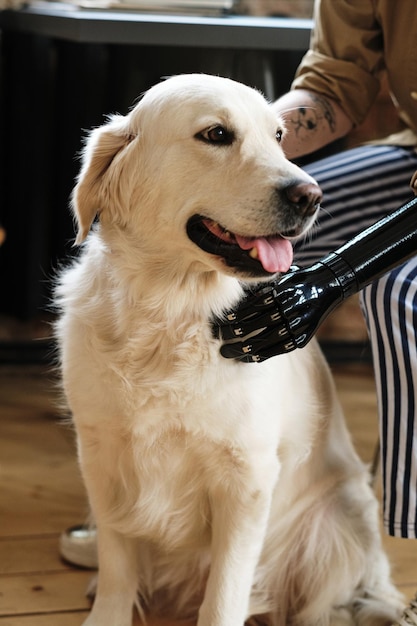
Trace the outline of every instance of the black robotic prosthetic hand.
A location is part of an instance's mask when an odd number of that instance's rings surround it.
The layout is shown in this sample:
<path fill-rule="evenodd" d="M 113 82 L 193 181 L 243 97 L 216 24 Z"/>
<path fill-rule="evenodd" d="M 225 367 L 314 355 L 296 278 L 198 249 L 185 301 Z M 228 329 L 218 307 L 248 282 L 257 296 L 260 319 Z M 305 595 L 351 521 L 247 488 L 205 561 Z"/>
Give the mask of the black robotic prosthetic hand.
<path fill-rule="evenodd" d="M 213 331 L 216 336 L 222 338 L 221 354 L 225 357 L 247 362 L 259 362 L 276 355 L 288 352 L 306 345 L 314 335 L 320 325 L 330 312 L 347 297 L 357 292 L 393 268 L 417 253 L 417 197 L 390 215 L 382 219 L 310 267 L 303 269 L 292 267 L 289 272 L 280 278 L 248 290 L 245 297 L 234 310 L 227 312 L 223 320 L 216 320 Z"/>

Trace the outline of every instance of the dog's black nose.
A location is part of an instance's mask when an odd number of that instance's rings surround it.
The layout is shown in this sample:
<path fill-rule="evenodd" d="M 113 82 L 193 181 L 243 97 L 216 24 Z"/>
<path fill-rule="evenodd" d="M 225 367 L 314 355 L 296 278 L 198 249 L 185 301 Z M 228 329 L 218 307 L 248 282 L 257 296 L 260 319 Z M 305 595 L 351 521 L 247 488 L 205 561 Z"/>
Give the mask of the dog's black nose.
<path fill-rule="evenodd" d="M 319 186 L 313 182 L 299 181 L 285 188 L 284 191 L 285 196 L 292 206 L 302 213 L 304 217 L 312 216 L 315 212 L 322 199 L 322 192 Z"/>

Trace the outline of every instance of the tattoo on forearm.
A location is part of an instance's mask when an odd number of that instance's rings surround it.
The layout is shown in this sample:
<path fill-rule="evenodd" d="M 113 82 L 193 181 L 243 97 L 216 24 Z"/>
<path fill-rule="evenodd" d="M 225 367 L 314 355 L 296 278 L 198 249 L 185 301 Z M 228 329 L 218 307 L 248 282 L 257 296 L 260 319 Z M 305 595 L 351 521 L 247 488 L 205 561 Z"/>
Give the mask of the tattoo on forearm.
<path fill-rule="evenodd" d="M 287 122 L 293 126 L 294 130 L 297 135 L 303 130 L 316 132 L 321 122 L 325 121 L 333 134 L 336 130 L 336 122 L 333 108 L 330 102 L 325 98 L 318 95 L 313 95 L 312 99 L 315 105 L 311 107 L 300 107 L 295 110 L 290 118 Z"/>

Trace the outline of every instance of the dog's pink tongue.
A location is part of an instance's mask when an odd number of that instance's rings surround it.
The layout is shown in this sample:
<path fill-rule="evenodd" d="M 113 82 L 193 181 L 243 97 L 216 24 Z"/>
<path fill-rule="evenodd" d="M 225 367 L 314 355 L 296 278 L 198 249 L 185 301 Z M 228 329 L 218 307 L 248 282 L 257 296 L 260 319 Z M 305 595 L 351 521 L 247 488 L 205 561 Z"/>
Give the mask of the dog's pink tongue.
<path fill-rule="evenodd" d="M 257 253 L 257 257 L 266 271 L 270 273 L 283 273 L 288 271 L 293 261 L 293 247 L 289 240 L 279 236 L 273 237 L 249 238 L 243 237 L 239 235 L 235 235 L 236 241 L 241 249 L 248 250 L 256 247 Z"/>

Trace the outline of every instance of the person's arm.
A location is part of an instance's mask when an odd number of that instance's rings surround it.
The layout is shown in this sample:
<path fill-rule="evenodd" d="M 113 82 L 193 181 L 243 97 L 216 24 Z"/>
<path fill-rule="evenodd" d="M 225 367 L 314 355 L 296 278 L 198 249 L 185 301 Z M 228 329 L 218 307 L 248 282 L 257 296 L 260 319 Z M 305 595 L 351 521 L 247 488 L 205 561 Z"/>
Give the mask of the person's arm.
<path fill-rule="evenodd" d="M 369 111 L 380 89 L 380 76 L 385 64 L 381 23 L 373 0 L 363 0 L 356 2 L 349 0 L 314 0 L 314 25 L 309 48 L 298 68 L 289 92 L 280 98 L 272 105 L 278 114 L 283 116 L 287 129 L 282 146 L 287 156 L 291 159 L 309 154 L 347 134 L 353 127 L 362 123 Z"/>
<path fill-rule="evenodd" d="M 351 240 L 310 267 L 290 272 L 281 278 L 248 291 L 245 300 L 241 301 L 235 310 L 227 312 L 223 320 L 215 320 L 214 335 L 223 339 L 221 353 L 224 357 L 249 362 L 259 362 L 279 354 L 285 353 L 304 346 L 311 340 L 320 325 L 330 312 L 345 299 L 363 288 L 397 265 L 416 255 L 417 247 L 417 202 L 416 198 L 356 236 Z"/>
<path fill-rule="evenodd" d="M 302 89 L 294 89 L 275 101 L 272 106 L 277 113 L 284 121 L 284 130 L 282 146 L 287 158 L 292 159 L 311 153 L 344 136 L 353 128 L 353 124 L 337 102 L 316 92 Z"/>

